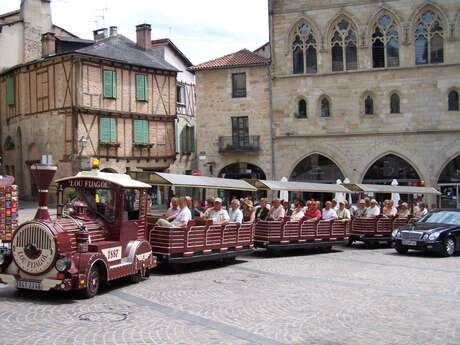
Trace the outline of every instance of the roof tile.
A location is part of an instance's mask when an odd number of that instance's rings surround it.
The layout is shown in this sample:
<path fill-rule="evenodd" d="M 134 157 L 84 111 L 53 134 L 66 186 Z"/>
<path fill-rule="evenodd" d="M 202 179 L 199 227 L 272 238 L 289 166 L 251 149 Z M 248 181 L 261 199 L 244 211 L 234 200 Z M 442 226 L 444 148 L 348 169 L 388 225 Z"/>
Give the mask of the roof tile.
<path fill-rule="evenodd" d="M 191 67 L 190 70 L 199 71 L 203 70 L 218 69 L 237 67 L 246 66 L 250 66 L 265 65 L 269 63 L 269 59 L 266 58 L 252 52 L 247 49 L 243 49 L 234 53 L 226 55 L 222 57 L 200 64 Z"/>

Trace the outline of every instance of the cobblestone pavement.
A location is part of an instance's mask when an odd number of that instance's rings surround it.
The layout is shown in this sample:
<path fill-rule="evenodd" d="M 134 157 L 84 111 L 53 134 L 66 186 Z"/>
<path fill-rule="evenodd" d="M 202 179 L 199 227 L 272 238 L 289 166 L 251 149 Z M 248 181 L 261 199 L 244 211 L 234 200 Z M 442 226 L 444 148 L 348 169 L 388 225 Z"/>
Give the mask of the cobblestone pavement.
<path fill-rule="evenodd" d="M 407 256 L 398 256 L 392 249 L 346 248 L 339 247 L 331 253 L 309 252 L 297 252 L 278 257 L 270 257 L 262 253 L 241 257 L 235 265 L 206 264 L 192 265 L 184 274 L 173 274 L 164 269 L 155 269 L 150 279 L 134 285 L 121 281 L 114 284 L 92 300 L 80 300 L 74 295 L 50 293 L 20 293 L 7 287 L 0 288 L 0 344 L 70 345 L 103 344 L 237 344 L 258 344 L 262 345 L 301 344 L 348 345 L 369 344 L 460 345 L 460 257 L 444 258 L 414 253 Z"/>

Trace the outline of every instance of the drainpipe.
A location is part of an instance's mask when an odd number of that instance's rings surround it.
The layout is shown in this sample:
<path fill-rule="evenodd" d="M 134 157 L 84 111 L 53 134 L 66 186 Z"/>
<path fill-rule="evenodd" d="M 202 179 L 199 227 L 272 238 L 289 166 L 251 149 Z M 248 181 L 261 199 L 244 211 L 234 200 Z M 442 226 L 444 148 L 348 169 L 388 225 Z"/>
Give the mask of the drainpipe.
<path fill-rule="evenodd" d="M 270 53 L 270 59 L 271 61 L 268 67 L 269 89 L 269 115 L 270 131 L 271 153 L 271 167 L 272 175 L 271 177 L 274 181 L 276 178 L 276 171 L 275 140 L 275 129 L 273 111 L 273 78 L 272 80 L 273 72 L 273 68 L 275 60 L 274 53 L 273 40 L 272 15 L 273 17 L 272 4 L 271 0 L 268 2 L 269 20 L 269 31 Z"/>

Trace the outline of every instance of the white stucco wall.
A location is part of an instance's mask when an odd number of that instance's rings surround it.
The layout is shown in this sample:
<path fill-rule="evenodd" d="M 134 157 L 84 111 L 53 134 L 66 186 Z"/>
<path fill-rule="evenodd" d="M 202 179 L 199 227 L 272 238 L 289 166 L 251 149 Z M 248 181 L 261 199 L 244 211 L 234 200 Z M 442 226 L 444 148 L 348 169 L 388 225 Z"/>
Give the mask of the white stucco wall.
<path fill-rule="evenodd" d="M 0 33 L 0 71 L 4 68 L 10 67 L 23 62 L 23 36 L 23 22 L 19 22 L 14 24 L 2 27 L 2 31 Z"/>

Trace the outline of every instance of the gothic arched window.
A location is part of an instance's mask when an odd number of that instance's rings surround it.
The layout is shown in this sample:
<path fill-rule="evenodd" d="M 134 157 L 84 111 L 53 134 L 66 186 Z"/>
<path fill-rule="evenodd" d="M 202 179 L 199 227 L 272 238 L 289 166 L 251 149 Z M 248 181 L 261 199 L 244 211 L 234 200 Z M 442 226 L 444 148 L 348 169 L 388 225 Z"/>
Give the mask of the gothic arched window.
<path fill-rule="evenodd" d="M 417 20 L 415 30 L 415 62 L 417 65 L 424 64 L 444 63 L 444 32 L 441 17 L 437 14 L 430 10 L 426 10 Z"/>
<path fill-rule="evenodd" d="M 457 91 L 453 90 L 449 92 L 448 97 L 448 110 L 451 111 L 459 111 L 459 95 Z"/>
<path fill-rule="evenodd" d="M 390 113 L 392 114 L 396 114 L 400 113 L 400 98 L 398 94 L 397 93 L 393 93 L 390 98 Z"/>
<path fill-rule="evenodd" d="M 325 97 L 324 96 L 321 100 L 320 107 L 321 107 L 320 112 L 320 116 L 323 117 L 330 117 L 330 104 L 329 100 Z"/>
<path fill-rule="evenodd" d="M 399 67 L 399 35 L 397 25 L 393 19 L 385 14 L 380 16 L 375 24 L 371 40 L 372 46 L 372 51 L 373 67 L 375 68 L 390 67 Z"/>
<path fill-rule="evenodd" d="M 372 97 L 368 95 L 365 99 L 364 104 L 365 115 L 373 115 L 374 113 L 374 102 Z"/>
<path fill-rule="evenodd" d="M 294 40 L 292 45 L 293 55 L 293 73 L 296 74 L 311 73 L 317 73 L 317 42 L 311 26 L 306 23 L 302 23 L 298 25 L 295 31 Z"/>
<path fill-rule="evenodd" d="M 333 71 L 338 71 L 357 70 L 357 36 L 356 31 L 350 22 L 345 19 L 342 19 L 334 25 L 332 38 L 331 39 L 332 70 Z"/>
<path fill-rule="evenodd" d="M 307 102 L 303 99 L 298 102 L 298 112 L 297 117 L 300 118 L 307 118 Z"/>

